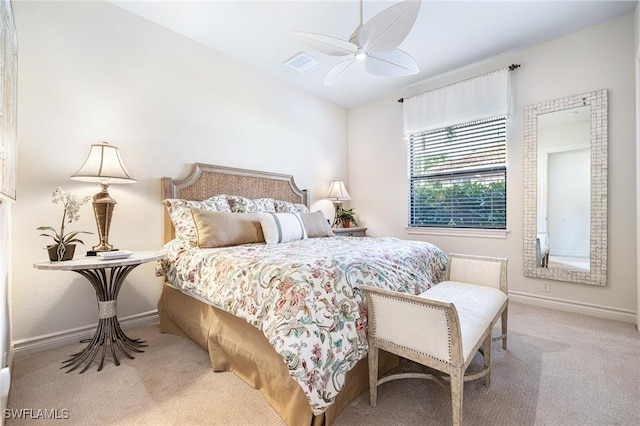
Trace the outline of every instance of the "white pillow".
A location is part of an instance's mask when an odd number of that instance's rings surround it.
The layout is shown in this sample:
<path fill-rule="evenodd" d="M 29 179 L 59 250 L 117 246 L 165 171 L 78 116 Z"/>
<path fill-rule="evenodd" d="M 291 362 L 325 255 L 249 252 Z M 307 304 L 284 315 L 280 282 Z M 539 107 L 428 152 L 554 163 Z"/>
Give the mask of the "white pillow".
<path fill-rule="evenodd" d="M 249 198 L 234 195 L 232 196 L 226 196 L 232 212 L 243 213 L 276 212 L 274 201 L 272 198 L 249 199 Z"/>
<path fill-rule="evenodd" d="M 309 210 L 305 204 L 299 204 L 281 200 L 274 200 L 275 212 L 284 213 L 309 213 Z"/>
<path fill-rule="evenodd" d="M 307 234 L 303 223 L 298 213 L 259 213 L 260 217 L 260 221 L 265 240 L 268 245 L 272 245 L 307 238 Z"/>
<path fill-rule="evenodd" d="M 198 241 L 197 233 L 190 208 L 195 208 L 209 211 L 232 212 L 231 208 L 227 200 L 227 196 L 223 194 L 212 197 L 206 200 L 199 201 L 195 201 L 179 199 L 165 199 L 163 202 L 167 209 L 175 230 L 176 238 L 187 240 L 196 245 Z"/>

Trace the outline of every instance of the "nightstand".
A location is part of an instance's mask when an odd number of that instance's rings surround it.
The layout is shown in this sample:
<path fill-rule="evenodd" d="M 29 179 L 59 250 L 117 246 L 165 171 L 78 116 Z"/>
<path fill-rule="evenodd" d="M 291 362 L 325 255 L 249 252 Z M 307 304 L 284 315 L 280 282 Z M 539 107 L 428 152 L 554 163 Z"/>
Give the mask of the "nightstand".
<path fill-rule="evenodd" d="M 336 236 L 357 237 L 365 237 L 367 228 L 365 227 L 352 227 L 348 228 L 332 228 L 332 230 Z"/>
<path fill-rule="evenodd" d="M 83 276 L 91 283 L 95 290 L 98 303 L 99 319 L 98 326 L 92 339 L 87 339 L 88 344 L 81 352 L 71 355 L 69 359 L 63 362 L 63 368 L 68 368 L 67 373 L 85 364 L 80 373 L 85 372 L 92 364 L 97 355 L 101 352 L 98 372 L 102 370 L 106 354 L 110 354 L 116 366 L 120 365 L 116 353 L 116 349 L 130 359 L 134 359 L 133 352 L 145 352 L 139 348 L 147 346 L 144 341 L 130 338 L 123 333 L 117 318 L 117 297 L 126 277 L 133 269 L 141 264 L 161 259 L 165 255 L 154 252 L 133 252 L 132 256 L 122 259 L 102 260 L 98 257 L 85 257 L 61 262 L 44 261 L 33 264 L 34 268 L 46 270 L 73 271 Z"/>

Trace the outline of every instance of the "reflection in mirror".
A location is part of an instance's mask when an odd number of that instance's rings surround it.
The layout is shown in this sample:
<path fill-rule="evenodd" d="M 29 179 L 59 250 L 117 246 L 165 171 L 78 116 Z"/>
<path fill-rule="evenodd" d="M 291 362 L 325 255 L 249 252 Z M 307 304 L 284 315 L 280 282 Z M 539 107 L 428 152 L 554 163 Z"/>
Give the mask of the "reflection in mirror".
<path fill-rule="evenodd" d="M 590 125 L 591 109 L 589 105 L 538 115 L 537 214 L 537 242 L 540 246 L 540 258 L 537 265 L 542 267 L 575 269 L 590 272 Z"/>
<path fill-rule="evenodd" d="M 602 90 L 581 95 L 564 98 L 525 107 L 525 189 L 524 270 L 525 276 L 604 286 L 606 282 L 607 268 L 607 90 Z"/>

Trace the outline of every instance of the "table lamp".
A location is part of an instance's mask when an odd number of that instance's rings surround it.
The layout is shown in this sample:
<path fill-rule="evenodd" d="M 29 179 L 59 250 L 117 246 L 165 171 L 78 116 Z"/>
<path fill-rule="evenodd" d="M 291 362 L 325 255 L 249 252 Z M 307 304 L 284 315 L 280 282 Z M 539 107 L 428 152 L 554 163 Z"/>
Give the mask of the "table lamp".
<path fill-rule="evenodd" d="M 109 242 L 109 233 L 114 207 L 117 203 L 108 192 L 108 188 L 111 183 L 133 183 L 137 181 L 131 178 L 120 156 L 118 148 L 106 142 L 92 145 L 88 158 L 79 170 L 70 177 L 74 180 L 101 184 L 101 191 L 93 197 L 93 207 L 100 240 L 99 244 L 87 252 L 88 256 L 101 252 L 117 250 Z"/>
<path fill-rule="evenodd" d="M 351 200 L 351 198 L 347 191 L 345 186 L 343 182 L 338 179 L 334 179 L 331 183 L 329 191 L 328 199 L 331 200 L 334 205 L 335 211 L 334 221 L 333 222 L 332 227 L 338 227 L 338 217 L 342 208 L 343 201 Z"/>

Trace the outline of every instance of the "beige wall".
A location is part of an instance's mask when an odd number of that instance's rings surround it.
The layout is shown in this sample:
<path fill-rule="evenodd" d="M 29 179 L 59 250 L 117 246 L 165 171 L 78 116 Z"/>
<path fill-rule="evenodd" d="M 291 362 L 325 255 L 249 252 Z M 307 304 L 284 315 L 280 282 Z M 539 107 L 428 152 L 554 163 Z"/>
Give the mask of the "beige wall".
<path fill-rule="evenodd" d="M 634 81 L 634 16 L 629 16 L 514 53 L 469 69 L 431 80 L 396 95 L 352 109 L 349 113 L 349 190 L 353 199 L 350 204 L 359 214 L 359 219 L 372 236 L 388 235 L 432 241 L 446 251 L 509 257 L 509 286 L 511 291 L 527 298 L 529 302 L 557 305 L 570 309 L 576 308 L 631 321 L 635 318 L 637 294 L 636 269 L 635 139 L 636 115 Z M 508 234 L 506 239 L 497 239 L 461 236 L 411 235 L 407 233 L 407 172 L 406 145 L 402 138 L 402 105 L 395 100 L 508 65 L 518 63 L 523 66 L 512 74 L 514 113 L 508 125 Z M 551 282 L 551 293 L 542 292 L 542 280 L 524 278 L 523 270 L 523 108 L 527 105 L 599 89 L 609 89 L 609 252 L 608 286 L 604 288 L 561 282 Z"/>
<path fill-rule="evenodd" d="M 118 201 L 112 225 L 111 242 L 121 249 L 156 250 L 162 245 L 161 229 L 160 176 L 184 177 L 193 161 L 293 174 L 299 186 L 311 190 L 312 206 L 332 214 L 332 205 L 324 199 L 331 178 L 347 178 L 347 110 L 276 80 L 105 2 L 14 2 L 19 47 L 18 201 L 13 208 L 12 246 L 13 256 L 13 338 L 19 343 L 97 323 L 95 293 L 85 279 L 73 273 L 34 270 L 33 263 L 47 257 L 43 248 L 49 242 L 37 234 L 36 227 L 44 225 L 58 226 L 62 211 L 59 205 L 52 205 L 50 195 L 56 186 L 88 196 L 99 191 L 98 186 L 69 180 L 85 159 L 91 144 L 105 140 L 119 147 L 128 169 L 139 182 L 134 185 L 112 185 L 110 192 Z M 118 300 L 119 316 L 126 317 L 155 310 L 160 291 L 161 281 L 155 277 L 153 263 L 134 269 Z M 85 206 L 75 229 L 96 231 L 91 206 Z M 84 240 L 90 246 L 97 242 L 95 235 Z"/>

